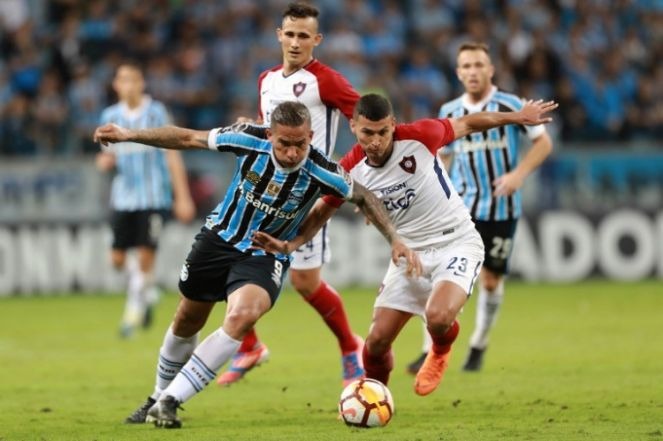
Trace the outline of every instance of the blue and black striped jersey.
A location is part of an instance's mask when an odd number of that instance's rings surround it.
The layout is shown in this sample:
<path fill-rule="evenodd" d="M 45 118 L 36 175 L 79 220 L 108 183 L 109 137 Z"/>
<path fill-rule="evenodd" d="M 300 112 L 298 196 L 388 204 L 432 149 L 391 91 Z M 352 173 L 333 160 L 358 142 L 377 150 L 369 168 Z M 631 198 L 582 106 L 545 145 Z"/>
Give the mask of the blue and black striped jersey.
<path fill-rule="evenodd" d="M 272 146 L 266 136 L 266 127 L 247 124 L 236 124 L 232 126 L 211 130 L 208 141 L 210 149 L 233 153 L 237 156 L 235 174 L 224 198 L 207 218 L 205 227 L 217 233 L 224 240 L 243 252 L 249 251 L 255 255 L 265 255 L 262 250 L 250 250 L 253 231 L 264 231 L 281 240 L 291 240 L 296 234 L 299 226 L 318 197 L 329 194 L 345 199 L 352 195 L 352 179 L 340 166 L 326 157 L 321 151 L 311 146 L 307 157 L 297 167 L 286 169 L 277 164 L 272 152 Z M 281 260 L 289 259 L 287 255 L 276 255 Z"/>
<path fill-rule="evenodd" d="M 453 150 L 454 156 L 451 177 L 454 186 L 470 211 L 473 219 L 483 221 L 499 221 L 519 218 L 522 212 L 522 206 L 520 190 L 509 196 L 495 197 L 493 181 L 498 177 L 513 170 L 518 164 L 519 135 L 524 131 L 531 140 L 539 136 L 546 130 L 541 125 L 533 126 L 507 125 L 483 132 L 470 134 L 449 144 L 448 148 Z M 481 102 L 474 104 L 464 95 L 441 106 L 439 114 L 440 118 L 455 118 L 481 111 L 498 111 L 505 112 L 521 110 L 524 101 L 517 96 L 500 91 L 494 86 L 488 97 Z"/>
<path fill-rule="evenodd" d="M 160 149 L 133 142 L 124 142 L 110 145 L 104 149 L 116 155 L 116 172 L 113 180 L 111 194 L 111 205 L 114 210 L 123 211 L 132 211 L 156 209 L 171 209 L 173 199 L 172 184 L 165 151 Z M 125 103 L 118 103 L 105 109 L 101 116 L 101 124 L 113 123 L 125 128 L 136 129 L 159 127 L 171 123 L 164 104 L 145 95 L 139 108 L 133 110 L 128 108 Z"/>

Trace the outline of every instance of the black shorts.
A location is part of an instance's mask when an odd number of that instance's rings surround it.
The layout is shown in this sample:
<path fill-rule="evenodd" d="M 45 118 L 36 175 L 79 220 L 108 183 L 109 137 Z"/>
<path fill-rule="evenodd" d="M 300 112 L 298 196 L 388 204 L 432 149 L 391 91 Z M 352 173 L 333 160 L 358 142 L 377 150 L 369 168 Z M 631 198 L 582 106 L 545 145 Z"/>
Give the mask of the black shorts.
<path fill-rule="evenodd" d="M 137 211 L 113 211 L 111 219 L 111 226 L 113 233 L 113 239 L 112 248 L 123 250 L 130 248 L 142 246 L 150 248 L 156 249 L 158 244 L 158 239 L 164 224 L 170 217 L 170 210 L 139 210 Z"/>
<path fill-rule="evenodd" d="M 517 220 L 497 221 L 474 221 L 477 230 L 480 234 L 485 248 L 485 256 L 483 266 L 496 273 L 501 274 L 507 274 L 509 260 L 513 246 L 513 240 L 516 230 Z"/>
<path fill-rule="evenodd" d="M 211 302 L 225 301 L 230 293 L 247 284 L 255 284 L 265 289 L 268 293 L 273 307 L 278 297 L 288 268 L 289 263 L 278 260 L 271 254 L 264 256 L 255 256 L 241 251 L 224 241 L 215 233 L 204 228 L 196 237 L 180 274 L 179 289 L 184 296 L 192 300 Z"/>

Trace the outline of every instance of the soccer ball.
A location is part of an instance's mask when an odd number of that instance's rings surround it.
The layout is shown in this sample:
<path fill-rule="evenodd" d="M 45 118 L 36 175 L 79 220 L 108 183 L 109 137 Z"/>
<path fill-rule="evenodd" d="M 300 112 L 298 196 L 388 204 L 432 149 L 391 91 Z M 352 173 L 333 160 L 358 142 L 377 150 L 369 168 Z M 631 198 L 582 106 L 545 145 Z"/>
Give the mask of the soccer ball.
<path fill-rule="evenodd" d="M 340 416 L 347 425 L 352 426 L 368 428 L 385 426 L 392 418 L 394 411 L 394 403 L 391 393 L 387 387 L 379 381 L 374 379 L 367 378 L 354 381 L 345 388 L 341 395 L 338 406 Z"/>

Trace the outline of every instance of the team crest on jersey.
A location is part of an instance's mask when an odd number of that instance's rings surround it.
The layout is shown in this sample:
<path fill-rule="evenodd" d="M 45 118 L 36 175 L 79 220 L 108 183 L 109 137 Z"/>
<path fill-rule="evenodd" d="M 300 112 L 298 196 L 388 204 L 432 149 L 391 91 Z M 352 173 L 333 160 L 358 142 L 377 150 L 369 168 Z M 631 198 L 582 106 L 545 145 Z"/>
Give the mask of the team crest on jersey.
<path fill-rule="evenodd" d="M 246 176 L 246 180 L 250 182 L 255 185 L 260 181 L 260 176 L 254 171 L 249 171 Z"/>
<path fill-rule="evenodd" d="M 305 90 L 307 85 L 303 82 L 300 82 L 293 85 L 293 92 L 296 97 L 299 97 Z"/>
<path fill-rule="evenodd" d="M 271 182 L 267 185 L 267 187 L 266 191 L 268 195 L 275 196 L 280 192 L 281 188 L 281 186 L 275 183 Z"/>
<path fill-rule="evenodd" d="M 415 157 L 412 155 L 408 156 L 404 156 L 402 160 L 399 163 L 400 167 L 405 171 L 411 174 L 414 174 L 416 170 L 416 164 Z"/>
<path fill-rule="evenodd" d="M 304 198 L 304 194 L 300 191 L 291 191 L 288 197 L 288 201 L 289 201 L 293 203 L 298 204 L 302 202 Z"/>

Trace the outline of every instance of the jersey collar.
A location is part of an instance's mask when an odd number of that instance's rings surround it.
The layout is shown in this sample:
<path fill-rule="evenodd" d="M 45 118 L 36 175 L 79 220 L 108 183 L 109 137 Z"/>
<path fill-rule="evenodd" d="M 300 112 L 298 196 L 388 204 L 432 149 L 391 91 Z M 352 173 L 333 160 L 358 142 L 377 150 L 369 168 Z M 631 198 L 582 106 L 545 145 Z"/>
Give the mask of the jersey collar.
<path fill-rule="evenodd" d="M 485 106 L 493 97 L 497 91 L 497 87 L 493 85 L 491 88 L 489 93 L 484 99 L 477 103 L 472 103 L 468 94 L 466 92 L 462 96 L 462 101 L 463 105 L 470 113 L 477 112 L 481 111 Z"/>

